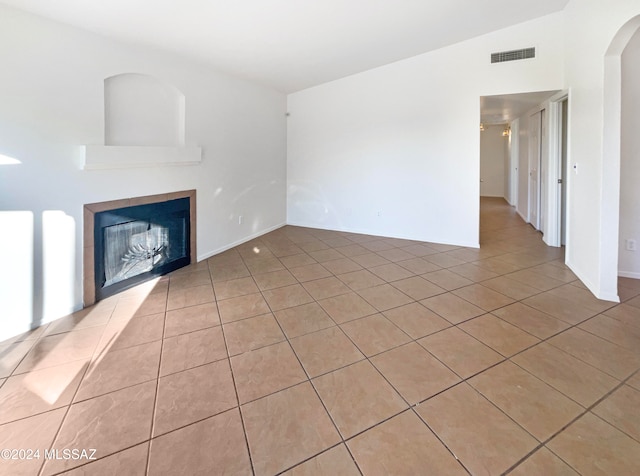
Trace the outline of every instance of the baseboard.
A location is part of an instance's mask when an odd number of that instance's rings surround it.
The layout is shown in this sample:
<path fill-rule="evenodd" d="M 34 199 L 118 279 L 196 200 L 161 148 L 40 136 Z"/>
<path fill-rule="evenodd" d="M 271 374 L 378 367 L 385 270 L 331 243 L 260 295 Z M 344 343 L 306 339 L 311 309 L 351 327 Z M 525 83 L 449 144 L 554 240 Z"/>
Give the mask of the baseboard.
<path fill-rule="evenodd" d="M 217 249 L 198 256 L 197 261 L 199 262 L 221 253 L 235 247 L 259 237 L 283 227 L 287 224 L 283 222 L 283 223 L 278 224 L 260 231 L 229 244 Z"/>
<path fill-rule="evenodd" d="M 640 279 L 640 272 L 623 271 L 619 271 L 618 274 L 619 277 L 622 277 L 636 279 Z"/>
<path fill-rule="evenodd" d="M 584 276 L 584 274 L 574 264 L 569 261 L 566 261 L 565 264 L 580 280 L 597 299 L 613 302 L 619 303 L 620 299 L 618 295 L 614 293 L 602 293 L 598 286 L 597 286 Z"/>
<path fill-rule="evenodd" d="M 520 216 L 525 223 L 528 224 L 529 222 L 527 218 L 523 216 L 521 212 L 516 207 L 516 212 L 518 216 Z"/>
<path fill-rule="evenodd" d="M 438 241 L 426 240 L 420 237 L 403 235 L 388 235 L 380 234 L 380 232 L 375 230 L 352 228 L 343 227 L 333 228 L 322 227 L 314 224 L 309 224 L 301 222 L 287 222 L 287 225 L 314 229 L 367 235 L 389 238 L 402 239 L 414 241 L 426 242 L 472 248 L 478 248 L 480 247 L 479 243 L 463 242 Z"/>

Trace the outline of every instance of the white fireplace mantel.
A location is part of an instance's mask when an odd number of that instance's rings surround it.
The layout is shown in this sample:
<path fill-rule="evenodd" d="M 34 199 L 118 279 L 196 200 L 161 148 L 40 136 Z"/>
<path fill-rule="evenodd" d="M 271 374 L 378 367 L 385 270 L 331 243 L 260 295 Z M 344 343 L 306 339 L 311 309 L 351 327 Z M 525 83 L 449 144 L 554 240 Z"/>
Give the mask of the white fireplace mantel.
<path fill-rule="evenodd" d="M 194 146 L 173 147 L 163 146 L 123 146 L 101 145 L 86 145 L 84 157 L 83 170 L 115 169 L 141 167 L 192 165 L 199 165 L 202 161 L 202 151 L 200 147 Z"/>

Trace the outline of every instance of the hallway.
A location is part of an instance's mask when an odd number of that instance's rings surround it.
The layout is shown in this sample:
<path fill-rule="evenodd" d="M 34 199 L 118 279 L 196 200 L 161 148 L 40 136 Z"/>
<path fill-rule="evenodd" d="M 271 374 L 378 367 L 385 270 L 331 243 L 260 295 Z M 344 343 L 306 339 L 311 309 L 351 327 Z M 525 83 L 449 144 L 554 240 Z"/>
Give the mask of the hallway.
<path fill-rule="evenodd" d="M 640 474 L 640 281 L 620 279 L 621 305 L 597 300 L 563 263 L 563 249 L 546 247 L 537 231 L 525 224 L 502 199 L 481 199 L 481 249 L 477 249 L 288 226 L 169 275 L 104 300 L 91 307 L 0 344 L 0 449 L 40 450 L 36 459 L 0 459 L 0 474 L 132 474 L 362 475 L 474 474 L 553 475 Z M 51 449 L 95 449 L 96 460 L 51 458 Z"/>

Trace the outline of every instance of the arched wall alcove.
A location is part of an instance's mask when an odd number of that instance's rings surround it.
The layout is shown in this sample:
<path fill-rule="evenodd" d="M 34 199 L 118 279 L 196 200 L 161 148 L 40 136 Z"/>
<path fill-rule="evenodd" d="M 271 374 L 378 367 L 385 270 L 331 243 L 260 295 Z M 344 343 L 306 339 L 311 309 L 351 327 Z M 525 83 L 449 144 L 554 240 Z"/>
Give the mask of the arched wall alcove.
<path fill-rule="evenodd" d="M 606 282 L 617 282 L 618 274 L 619 250 L 621 171 L 621 154 L 622 146 L 621 141 L 622 119 L 622 57 L 624 50 L 640 27 L 640 14 L 626 22 L 618 31 L 614 37 L 605 55 L 604 62 L 604 112 L 602 179 L 602 218 L 600 230 L 600 236 L 602 247 L 600 262 L 602 273 L 602 279 Z"/>
<path fill-rule="evenodd" d="M 104 79 L 105 135 L 105 145 L 130 146 L 166 146 L 177 147 L 184 146 L 185 136 L 185 96 L 177 88 L 150 75 L 134 73 L 124 73 Z"/>
<path fill-rule="evenodd" d="M 104 80 L 104 145 L 86 145 L 85 150 L 85 158 L 84 169 L 98 169 L 140 167 L 148 167 L 162 165 L 192 165 L 200 163 L 202 154 L 199 147 L 186 145 L 185 137 L 186 107 L 185 95 L 174 86 L 150 75 L 135 73 L 123 73 L 109 77 Z"/>

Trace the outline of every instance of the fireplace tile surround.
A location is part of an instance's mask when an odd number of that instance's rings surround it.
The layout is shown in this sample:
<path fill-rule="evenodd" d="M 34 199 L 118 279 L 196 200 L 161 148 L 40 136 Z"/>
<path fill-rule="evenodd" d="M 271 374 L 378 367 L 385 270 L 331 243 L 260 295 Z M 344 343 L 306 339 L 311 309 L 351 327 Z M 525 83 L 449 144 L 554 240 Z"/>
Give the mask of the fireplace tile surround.
<path fill-rule="evenodd" d="M 94 258 L 94 226 L 96 213 L 127 207 L 165 202 L 171 200 L 182 198 L 190 198 L 190 235 L 191 263 L 195 263 L 197 259 L 196 240 L 196 190 L 185 190 L 161 194 L 135 197 L 85 204 L 83 212 L 83 306 L 88 307 L 96 302 Z"/>

